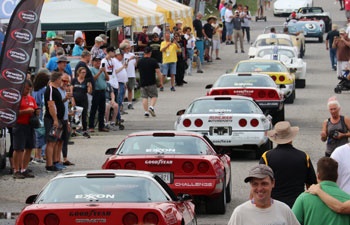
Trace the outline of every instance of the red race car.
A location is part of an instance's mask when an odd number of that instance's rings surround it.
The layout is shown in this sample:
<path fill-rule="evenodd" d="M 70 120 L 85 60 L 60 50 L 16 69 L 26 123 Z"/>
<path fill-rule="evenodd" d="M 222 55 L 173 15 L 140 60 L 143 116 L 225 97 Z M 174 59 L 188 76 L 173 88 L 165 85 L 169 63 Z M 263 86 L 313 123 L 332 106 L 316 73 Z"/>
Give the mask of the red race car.
<path fill-rule="evenodd" d="M 213 145 L 208 138 L 197 133 L 182 131 L 144 131 L 130 134 L 121 142 L 117 148 L 107 149 L 106 154 L 111 155 L 102 166 L 103 169 L 126 169 L 145 170 L 156 174 L 163 179 L 176 194 L 183 193 L 187 193 L 193 195 L 196 200 L 204 200 L 206 204 L 206 213 L 224 214 L 226 210 L 226 203 L 231 201 L 232 186 L 230 160 L 229 156 L 224 154 L 217 154 L 214 149 Z"/>
<path fill-rule="evenodd" d="M 16 225 L 57 225 L 86 224 L 153 225 L 196 225 L 197 223 L 193 202 L 190 195 L 184 194 L 177 196 L 171 190 L 164 181 L 150 172 L 130 170 L 95 170 L 93 171 L 87 171 L 69 172 L 61 174 L 49 181 L 39 194 L 28 197 L 26 204 L 32 204 L 23 209 L 16 221 Z"/>

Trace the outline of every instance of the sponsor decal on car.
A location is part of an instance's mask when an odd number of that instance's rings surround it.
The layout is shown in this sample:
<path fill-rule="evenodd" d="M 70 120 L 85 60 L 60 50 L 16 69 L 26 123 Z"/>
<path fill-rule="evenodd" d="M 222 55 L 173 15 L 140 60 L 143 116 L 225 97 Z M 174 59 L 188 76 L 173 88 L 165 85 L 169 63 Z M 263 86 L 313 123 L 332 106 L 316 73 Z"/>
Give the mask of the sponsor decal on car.
<path fill-rule="evenodd" d="M 171 148 L 163 148 L 165 149 L 161 148 L 154 148 L 152 149 L 146 149 L 145 152 L 150 153 L 175 153 L 176 151 L 175 149 Z"/>
<path fill-rule="evenodd" d="M 185 183 L 175 183 L 174 185 L 177 187 L 210 187 L 214 185 L 212 183 L 200 182 L 187 182 Z"/>
<path fill-rule="evenodd" d="M 75 195 L 75 199 L 86 199 L 90 200 L 107 199 L 114 199 L 115 197 L 115 195 L 113 194 L 78 194 L 80 195 Z"/>
<path fill-rule="evenodd" d="M 173 164 L 173 160 L 168 160 L 161 159 L 157 160 L 145 160 L 145 164 L 148 165 L 171 165 Z"/>
<path fill-rule="evenodd" d="M 91 216 L 111 216 L 112 211 L 102 211 L 90 210 L 88 211 L 77 211 L 69 212 L 69 216 L 75 216 L 73 217 L 82 216 L 86 216 L 90 217 Z"/>
<path fill-rule="evenodd" d="M 232 122 L 232 116 L 209 116 L 208 122 Z"/>
<path fill-rule="evenodd" d="M 77 219 L 75 220 L 77 224 L 78 223 L 105 223 L 108 221 L 104 218 L 98 218 L 94 219 Z"/>

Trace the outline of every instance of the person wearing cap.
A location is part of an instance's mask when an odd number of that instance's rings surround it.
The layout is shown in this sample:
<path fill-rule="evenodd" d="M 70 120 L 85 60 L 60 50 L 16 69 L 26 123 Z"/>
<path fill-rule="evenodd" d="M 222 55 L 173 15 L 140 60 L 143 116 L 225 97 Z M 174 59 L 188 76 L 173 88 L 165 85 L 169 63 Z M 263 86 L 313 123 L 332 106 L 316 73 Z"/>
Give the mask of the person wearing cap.
<path fill-rule="evenodd" d="M 345 31 L 345 29 L 341 28 L 339 31 L 339 37 L 335 37 L 332 44 L 332 48 L 335 48 L 336 50 L 337 64 L 337 75 L 338 77 L 342 77 L 343 71 L 344 70 L 346 69 L 348 62 L 350 59 L 350 40 L 347 35 Z"/>
<path fill-rule="evenodd" d="M 213 35 L 216 31 L 216 27 L 215 29 L 212 24 L 216 23 L 217 19 L 216 16 L 212 16 L 214 15 L 207 17 L 207 23 L 203 26 L 204 42 L 204 47 L 205 49 L 204 54 L 204 58 L 207 62 L 211 62 L 212 60 L 209 54 L 210 50 L 212 47 L 212 41 Z"/>
<path fill-rule="evenodd" d="M 274 173 L 270 167 L 262 164 L 259 164 L 250 169 L 248 176 L 244 180 L 245 183 L 250 183 L 251 191 L 251 198 L 247 201 L 236 207 L 233 212 L 227 225 L 250 225 L 273 224 L 300 225 L 297 219 L 290 208 L 284 203 L 274 199 L 271 197 L 271 193 L 275 185 Z"/>
<path fill-rule="evenodd" d="M 332 24 L 332 30 L 327 33 L 325 44 L 326 44 L 326 50 L 329 50 L 329 54 L 331 63 L 331 66 L 332 70 L 336 71 L 337 60 L 336 55 L 337 49 L 332 47 L 333 42 L 335 37 L 338 37 L 339 39 L 339 34 L 338 27 L 336 24 Z"/>
<path fill-rule="evenodd" d="M 68 74 L 67 70 L 66 72 L 67 63 L 68 65 L 70 61 L 69 61 L 65 55 L 62 55 L 58 57 L 56 63 L 57 61 L 57 68 L 53 71 L 60 72 L 63 74 Z"/>
<path fill-rule="evenodd" d="M 124 56 L 124 61 L 128 63 L 127 64 L 126 71 L 128 76 L 127 87 L 128 109 L 134 109 L 133 104 L 132 106 L 133 90 L 135 89 L 136 81 L 136 73 L 137 59 L 134 53 L 131 52 L 131 47 L 130 42 L 125 42 L 120 44 L 120 48 L 123 52 L 124 50 L 123 58 Z"/>
<path fill-rule="evenodd" d="M 183 31 L 182 27 L 183 23 L 181 20 L 177 20 L 175 25 L 176 29 L 177 32 L 181 35 L 183 35 Z"/>
<path fill-rule="evenodd" d="M 244 53 L 243 39 L 242 24 L 244 21 L 244 17 L 240 12 L 239 10 L 235 10 L 234 16 L 232 20 L 233 25 L 234 29 L 233 30 L 233 34 L 235 46 L 235 53 L 239 52 L 238 51 L 238 39 L 240 44 L 241 53 Z"/>
<path fill-rule="evenodd" d="M 108 132 L 109 130 L 105 127 L 104 118 L 106 107 L 106 101 L 105 92 L 107 87 L 107 83 L 109 80 L 109 76 L 106 70 L 105 64 L 101 65 L 101 58 L 97 56 L 93 58 L 93 67 L 89 68 L 93 76 L 95 83 L 95 89 L 92 95 L 92 99 L 90 112 L 89 119 L 89 129 L 90 133 L 94 129 L 95 125 L 95 121 L 96 111 L 98 111 L 98 127 L 99 131 Z"/>
<path fill-rule="evenodd" d="M 341 146 L 349 142 L 350 132 L 350 118 L 346 116 L 340 115 L 341 106 L 339 102 L 335 96 L 328 98 L 327 107 L 331 117 L 323 121 L 321 135 L 321 140 L 326 143 L 326 149 L 325 156 L 329 157 L 337 147 Z"/>
<path fill-rule="evenodd" d="M 56 55 L 57 48 L 59 47 L 63 47 L 63 44 L 64 38 L 60 36 L 56 36 L 52 39 L 53 41 L 53 42 L 49 49 L 49 53 L 50 57 L 52 57 Z"/>
<path fill-rule="evenodd" d="M 118 82 L 119 87 L 118 90 L 117 98 L 117 102 L 119 106 L 119 112 L 117 118 L 117 122 L 118 124 L 122 121 L 121 116 L 121 114 L 126 114 L 128 113 L 123 110 L 123 104 L 125 93 L 126 88 L 126 84 L 128 81 L 128 76 L 126 68 L 128 67 L 128 61 L 124 60 L 124 51 L 119 48 L 115 51 L 116 65 L 116 67 L 114 68 Z"/>
<path fill-rule="evenodd" d="M 57 51 L 55 56 L 50 58 L 47 64 L 46 63 L 46 68 L 51 72 L 55 71 L 56 70 L 58 66 L 58 62 L 57 61 L 59 57 L 64 56 L 64 49 L 62 47 L 58 47 L 60 48 L 57 48 Z M 72 76 L 73 73 L 71 67 L 69 63 L 67 63 L 65 69 L 64 68 L 65 72 L 69 75 Z"/>
<path fill-rule="evenodd" d="M 315 172 L 309 156 L 304 152 L 295 148 L 292 144 L 293 139 L 295 138 L 299 131 L 299 127 L 292 127 L 288 121 L 282 121 L 277 123 L 276 122 L 274 129 L 267 132 L 268 138 L 278 145 L 273 149 L 268 151 L 263 154 L 260 160 L 260 164 L 265 164 L 271 167 L 275 174 L 275 186 L 272 192 L 272 198 L 284 202 L 290 207 L 292 207 L 296 198 L 307 188 L 311 185 L 317 183 Z"/>
<path fill-rule="evenodd" d="M 92 65 L 92 60 L 93 58 L 98 57 L 103 58 L 103 54 L 104 54 L 101 48 L 100 50 L 100 48 L 104 43 L 104 39 L 103 41 L 102 37 L 98 36 L 96 37 L 95 38 L 95 43 L 93 47 L 92 47 L 90 51 L 91 55 L 91 57 L 89 65 Z"/>
<path fill-rule="evenodd" d="M 158 25 L 154 26 L 154 27 L 152 31 L 153 35 L 155 33 L 157 33 L 158 37 L 161 36 L 162 28 L 161 30 L 162 26 L 161 25 Z"/>
<path fill-rule="evenodd" d="M 140 75 L 140 82 L 142 102 L 143 107 L 144 111 L 144 117 L 147 118 L 151 115 L 154 117 L 156 116 L 155 111 L 155 106 L 158 96 L 156 74 L 159 80 L 162 87 L 162 73 L 160 72 L 160 68 L 158 62 L 153 58 L 151 58 L 152 51 L 152 47 L 146 47 L 144 51 L 144 57 L 140 59 L 138 63 L 138 67 Z M 148 101 L 150 97 L 150 102 Z"/>
<path fill-rule="evenodd" d="M 162 52 L 160 50 L 161 43 L 160 36 L 156 33 L 154 33 L 150 42 L 149 42 L 148 46 L 152 48 L 152 52 L 151 57 L 152 58 L 156 59 L 159 65 L 159 67 L 161 67 L 162 59 Z"/>
<path fill-rule="evenodd" d="M 310 193 L 304 192 L 297 198 L 294 205 L 292 209 L 297 218 L 300 223 L 304 225 L 327 224 L 350 224 L 350 215 L 339 214 L 335 212 L 330 208 L 321 200 L 319 196 L 316 196 Z M 318 160 L 317 165 L 317 174 L 318 186 L 320 186 L 324 192 L 341 202 L 345 202 L 350 200 L 350 195 L 339 188 L 339 187 L 336 183 L 338 176 L 337 169 L 338 171 L 338 163 L 333 158 L 323 157 Z"/>
<path fill-rule="evenodd" d="M 142 32 L 140 32 L 137 38 L 137 51 L 142 51 L 140 52 L 144 51 L 144 48 L 147 47 L 149 40 L 149 38 L 147 34 L 148 26 L 142 26 Z"/>

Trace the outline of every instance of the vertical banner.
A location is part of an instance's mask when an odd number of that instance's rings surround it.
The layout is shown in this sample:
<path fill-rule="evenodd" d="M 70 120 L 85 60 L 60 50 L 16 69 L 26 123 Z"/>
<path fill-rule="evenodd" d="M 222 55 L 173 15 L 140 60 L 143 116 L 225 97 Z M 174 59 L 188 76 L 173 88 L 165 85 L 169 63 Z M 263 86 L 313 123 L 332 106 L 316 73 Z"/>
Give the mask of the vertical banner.
<path fill-rule="evenodd" d="M 9 127 L 14 125 L 17 119 L 17 115 L 19 110 L 19 106 L 24 83 L 29 66 L 30 60 L 35 42 L 35 38 L 39 22 L 41 12 L 44 0 L 21 0 L 14 10 L 10 19 L 7 29 L 1 52 L 0 59 L 0 127 Z"/>

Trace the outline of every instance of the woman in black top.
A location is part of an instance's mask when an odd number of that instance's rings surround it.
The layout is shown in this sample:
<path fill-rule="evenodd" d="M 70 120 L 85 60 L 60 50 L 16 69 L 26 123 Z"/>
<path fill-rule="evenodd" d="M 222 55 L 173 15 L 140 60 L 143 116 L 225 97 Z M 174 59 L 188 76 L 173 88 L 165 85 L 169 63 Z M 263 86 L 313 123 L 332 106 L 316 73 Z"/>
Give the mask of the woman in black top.
<path fill-rule="evenodd" d="M 87 120 L 88 106 L 88 102 L 87 93 L 92 93 L 92 87 L 91 83 L 86 77 L 87 70 L 83 67 L 80 67 L 77 71 L 76 75 L 78 75 L 72 81 L 72 91 L 73 95 L 72 102 L 72 106 L 78 106 L 83 107 L 82 117 L 81 119 L 83 128 L 84 136 L 87 135 Z"/>

